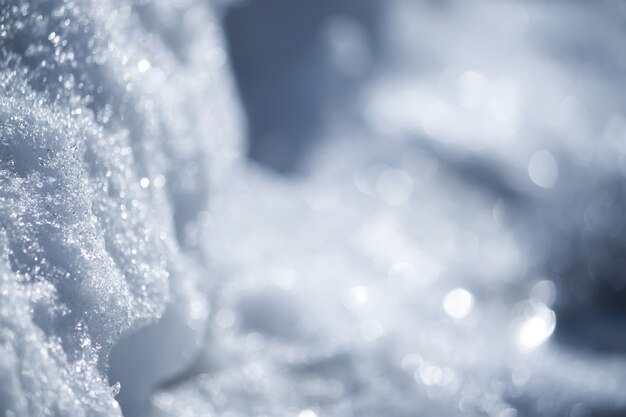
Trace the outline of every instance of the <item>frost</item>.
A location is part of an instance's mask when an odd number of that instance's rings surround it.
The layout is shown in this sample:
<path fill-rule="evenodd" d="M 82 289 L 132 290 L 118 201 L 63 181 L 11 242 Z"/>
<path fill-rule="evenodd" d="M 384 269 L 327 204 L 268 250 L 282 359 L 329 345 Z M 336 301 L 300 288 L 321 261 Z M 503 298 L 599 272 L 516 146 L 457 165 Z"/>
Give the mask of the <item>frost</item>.
<path fill-rule="evenodd" d="M 382 43 L 391 60 L 376 71 L 355 97 L 363 112 L 359 117 L 342 123 L 327 120 L 322 128 L 323 143 L 310 158 L 306 179 L 282 178 L 242 160 L 244 131 L 215 3 L 187 0 L 126 2 L 121 0 L 27 1 L 0 0 L 0 411 L 7 416 L 254 416 L 404 416 L 408 415 L 579 416 L 624 411 L 625 359 L 565 349 L 556 341 L 565 288 L 585 293 L 591 283 L 573 273 L 583 270 L 602 280 L 606 254 L 620 251 L 612 226 L 621 224 L 624 121 L 619 92 L 601 77 L 588 77 L 549 48 L 541 49 L 527 34 L 554 31 L 557 46 L 576 44 L 558 17 L 566 10 L 606 52 L 610 76 L 620 81 L 623 55 L 611 40 L 618 25 L 614 20 L 594 31 L 603 14 L 593 15 L 582 5 L 476 1 L 471 8 L 460 3 L 439 9 L 428 2 L 396 0 L 385 3 L 381 26 Z M 336 18 L 328 27 L 329 55 L 342 74 L 363 75 L 374 59 L 360 27 L 348 19 Z M 519 57 L 500 59 L 511 45 L 518 46 Z M 465 33 L 472 48 L 455 43 Z"/>

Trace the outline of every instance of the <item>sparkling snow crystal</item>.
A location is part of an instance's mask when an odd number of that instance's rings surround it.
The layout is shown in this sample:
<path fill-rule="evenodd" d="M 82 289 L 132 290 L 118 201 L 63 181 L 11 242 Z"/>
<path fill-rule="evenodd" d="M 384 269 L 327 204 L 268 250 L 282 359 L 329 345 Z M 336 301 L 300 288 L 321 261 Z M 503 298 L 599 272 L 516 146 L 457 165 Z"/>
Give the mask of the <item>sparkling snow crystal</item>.
<path fill-rule="evenodd" d="M 225 64 L 198 52 L 224 48 L 211 6 L 199 4 L 133 4 L 97 1 L 1 2 L 2 65 L 0 103 L 0 216 L 2 239 L 2 362 L 0 403 L 6 415 L 119 415 L 120 409 L 113 397 L 120 388 L 107 386 L 107 370 L 125 386 L 119 397 L 131 412 L 146 400 L 156 385 L 186 368 L 204 331 L 208 310 L 205 244 L 198 237 L 198 215 L 207 211 L 208 194 L 239 153 L 238 112 Z M 122 334 L 146 325 L 142 334 L 124 338 L 111 350 Z"/>

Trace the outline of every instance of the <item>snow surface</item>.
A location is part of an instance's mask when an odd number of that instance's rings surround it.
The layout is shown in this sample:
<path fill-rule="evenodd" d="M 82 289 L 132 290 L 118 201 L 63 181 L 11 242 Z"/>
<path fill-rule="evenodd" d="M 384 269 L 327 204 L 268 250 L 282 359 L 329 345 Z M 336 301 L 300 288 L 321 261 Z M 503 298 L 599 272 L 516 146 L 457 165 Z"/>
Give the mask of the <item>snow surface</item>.
<path fill-rule="evenodd" d="M 586 416 L 625 410 L 626 363 L 623 358 L 565 349 L 553 340 L 559 319 L 557 299 L 564 303 L 569 266 L 588 260 L 591 270 L 603 257 L 594 250 L 600 241 L 608 246 L 623 203 L 624 100 L 613 86 L 624 78 L 623 30 L 610 3 L 600 11 L 581 5 L 481 1 L 441 8 L 428 2 L 390 1 L 381 25 L 389 61 L 358 94 L 362 119 L 337 122 L 334 116 L 321 129 L 325 142 L 311 159 L 307 179 L 283 178 L 243 161 L 245 128 L 228 65 L 219 22 L 220 6 L 191 0 L 125 2 L 120 0 L 0 1 L 0 410 L 6 416 L 243 416 Z M 551 51 L 537 37 L 580 47 L 561 18 L 565 12 L 595 44 L 605 45 L 603 68 L 579 68 Z M 513 47 L 517 53 L 501 59 Z M 587 288 L 585 278 L 575 288 Z"/>
<path fill-rule="evenodd" d="M 130 411 L 146 400 L 156 385 L 184 369 L 204 332 L 208 311 L 207 293 L 210 287 L 203 242 L 196 238 L 199 215 L 207 211 L 209 189 L 219 190 L 222 177 L 239 154 L 241 134 L 238 107 L 224 60 L 214 58 L 225 51 L 211 5 L 176 2 L 144 5 L 96 1 L 66 2 L 2 2 L 2 97 L 0 105 L 1 200 L 3 285 L 1 309 L 2 325 L 2 408 L 7 415 L 120 415 L 120 409 L 114 398 L 119 380 L 129 387 L 120 393 Z M 118 343 L 110 360 L 111 349 L 122 336 L 164 316 L 145 331 L 158 340 L 153 344 L 148 336 L 132 336 Z M 107 383 L 108 363 L 116 380 Z"/>

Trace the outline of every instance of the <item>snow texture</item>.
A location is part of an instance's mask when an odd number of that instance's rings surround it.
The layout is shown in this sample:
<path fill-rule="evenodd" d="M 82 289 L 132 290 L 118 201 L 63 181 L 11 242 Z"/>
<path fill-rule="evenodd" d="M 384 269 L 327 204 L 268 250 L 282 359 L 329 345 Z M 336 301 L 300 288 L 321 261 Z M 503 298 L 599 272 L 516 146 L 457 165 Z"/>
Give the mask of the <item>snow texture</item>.
<path fill-rule="evenodd" d="M 110 372 L 129 386 L 121 394 L 131 409 L 146 399 L 155 385 L 183 370 L 204 331 L 208 310 L 209 282 L 203 242 L 197 239 L 197 217 L 207 210 L 208 195 L 240 151 L 240 123 L 231 81 L 226 69 L 219 25 L 210 4 L 184 4 L 180 2 L 141 5 L 96 1 L 65 2 L 1 2 L 2 61 L 0 115 L 0 210 L 2 253 L 2 285 L 0 309 L 2 352 L 0 402 L 4 415 L 36 416 L 120 415 L 120 408 L 113 398 L 119 388 L 106 383 L 110 352 L 122 334 L 142 328 L 148 335 L 122 340 L 115 348 Z"/>
<path fill-rule="evenodd" d="M 596 247 L 619 247 L 611 232 L 623 208 L 624 100 L 612 86 L 623 79 L 622 29 L 610 4 L 593 15 L 585 4 L 496 2 L 457 3 L 441 9 L 429 2 L 389 1 L 381 25 L 389 61 L 356 95 L 364 117 L 340 123 L 331 117 L 319 131 L 326 141 L 310 159 L 307 179 L 281 178 L 243 160 L 245 128 L 229 69 L 219 19 L 221 5 L 190 0 L 125 2 L 120 0 L 24 1 L 0 0 L 0 414 L 7 416 L 295 416 L 568 416 L 608 415 L 625 410 L 626 363 L 622 357 L 564 348 L 554 340 L 562 307 L 590 285 L 586 277 L 570 277 L 578 264 L 595 273 L 603 259 Z M 552 30 L 560 51 L 580 40 L 564 38 L 563 12 L 575 20 L 593 42 L 606 46 L 605 65 L 590 76 L 537 45 L 533 37 Z M 506 60 L 499 59 L 512 44 L 520 53 Z M 456 44 L 462 32 L 473 48 Z M 343 68 L 353 61 L 337 57 Z M 366 50 L 359 45 L 340 50 Z"/>

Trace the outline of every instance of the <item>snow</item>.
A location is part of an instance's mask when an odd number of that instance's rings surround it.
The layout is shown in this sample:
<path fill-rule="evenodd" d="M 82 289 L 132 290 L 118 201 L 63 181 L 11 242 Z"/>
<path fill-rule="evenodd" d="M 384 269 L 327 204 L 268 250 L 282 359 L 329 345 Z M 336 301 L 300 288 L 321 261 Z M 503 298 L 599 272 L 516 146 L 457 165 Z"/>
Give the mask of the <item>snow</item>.
<path fill-rule="evenodd" d="M 219 20 L 222 5 L 191 0 L 126 2 L 121 0 L 23 1 L 0 2 L 0 410 L 5 416 L 300 416 L 580 416 L 625 409 L 626 362 L 620 357 L 564 348 L 554 337 L 559 328 L 560 308 L 593 284 L 574 274 L 584 268 L 600 275 L 605 253 L 597 250 L 599 243 L 613 249 L 611 227 L 621 224 L 624 120 L 623 99 L 613 83 L 622 79 L 619 19 L 596 23 L 615 12 L 609 2 L 591 13 L 587 5 L 482 1 L 439 8 L 427 2 L 390 0 L 380 23 L 389 63 L 380 67 L 356 96 L 363 118 L 330 117 L 319 130 L 324 141 L 310 157 L 304 179 L 276 175 L 245 160 L 245 126 L 231 74 Z M 356 23 L 338 18 L 331 23 L 331 56 L 341 72 L 361 74 L 373 60 Z M 565 12 L 607 51 L 607 67 L 584 72 L 556 53 L 580 42 L 562 23 Z M 557 43 L 546 51 L 533 36 Z M 512 46 L 517 53 L 501 59 Z"/>
<path fill-rule="evenodd" d="M 208 281 L 202 243 L 195 237 L 198 213 L 207 212 L 209 191 L 239 155 L 241 134 L 238 107 L 225 63 L 197 52 L 224 47 L 211 7 L 183 3 L 135 6 L 121 2 L 72 2 L 10 2 L 2 5 L 2 62 L 0 116 L 2 166 L 0 172 L 3 261 L 2 324 L 4 347 L 2 397 L 2 408 L 17 415 L 120 415 L 120 409 L 106 379 L 108 369 L 125 388 L 120 395 L 129 410 L 146 399 L 154 386 L 184 369 L 204 331 L 208 310 Z M 141 363 L 150 351 L 155 362 Z M 132 335 L 143 326 L 142 337 Z M 166 21 L 172 28 L 158 27 Z M 208 106 L 204 97 L 213 97 Z"/>

